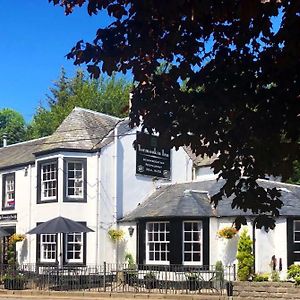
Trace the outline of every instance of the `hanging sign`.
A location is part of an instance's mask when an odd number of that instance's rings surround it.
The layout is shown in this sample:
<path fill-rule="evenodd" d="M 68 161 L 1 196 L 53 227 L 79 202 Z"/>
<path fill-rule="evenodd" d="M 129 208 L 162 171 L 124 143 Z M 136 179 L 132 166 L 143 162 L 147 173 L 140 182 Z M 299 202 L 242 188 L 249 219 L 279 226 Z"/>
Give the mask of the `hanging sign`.
<path fill-rule="evenodd" d="M 159 137 L 151 135 L 140 132 L 137 132 L 136 143 L 136 174 L 138 174 L 161 178 L 170 179 L 170 149 L 168 149 L 159 145 Z"/>

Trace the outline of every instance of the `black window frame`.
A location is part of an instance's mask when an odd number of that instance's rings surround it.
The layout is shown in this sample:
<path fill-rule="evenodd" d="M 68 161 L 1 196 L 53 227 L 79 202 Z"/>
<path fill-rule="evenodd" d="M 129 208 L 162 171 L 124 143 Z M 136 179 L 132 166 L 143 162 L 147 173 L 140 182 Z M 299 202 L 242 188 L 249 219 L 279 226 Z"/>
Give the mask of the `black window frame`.
<path fill-rule="evenodd" d="M 11 210 L 15 210 L 16 204 L 16 179 L 15 172 L 11 172 L 2 175 L 2 210 L 5 211 Z M 6 178 L 11 175 L 13 176 L 14 184 L 14 206 L 12 207 L 5 207 L 6 191 Z"/>
<path fill-rule="evenodd" d="M 86 266 L 86 259 L 87 239 L 87 235 L 84 231 L 83 236 L 83 258 L 82 262 L 68 262 L 66 259 L 66 235 L 68 234 L 64 233 L 62 234 L 63 236 L 62 240 L 63 244 L 63 249 L 62 253 L 63 257 L 63 265 L 66 266 Z M 61 237 L 61 233 L 57 233 L 56 236 L 56 244 L 57 258 L 55 262 L 51 262 L 41 261 L 41 235 L 39 234 L 36 235 L 36 261 L 38 265 L 52 266 L 56 265 L 59 263 L 58 242 Z M 79 223 L 85 226 L 86 226 L 87 222 L 77 222 Z M 39 222 L 35 225 L 39 225 L 43 223 L 44 222 Z"/>
<path fill-rule="evenodd" d="M 37 204 L 51 203 L 58 202 L 58 194 L 59 190 L 58 185 L 58 158 L 55 158 L 51 159 L 41 160 L 37 162 Z M 43 201 L 41 196 L 42 190 L 41 192 L 42 187 L 41 180 L 41 170 L 42 165 L 46 164 L 50 164 L 48 163 L 56 163 L 56 194 L 55 199 L 44 200 Z"/>
<path fill-rule="evenodd" d="M 180 218 L 159 218 L 155 219 L 151 218 L 143 219 L 138 220 L 137 227 L 138 236 L 137 245 L 137 260 L 138 264 L 150 266 L 159 266 L 147 263 L 146 258 L 147 245 L 146 244 L 146 223 L 153 222 L 168 221 L 170 225 L 169 263 L 171 265 L 180 265 L 187 268 L 199 266 L 194 264 L 183 263 L 183 221 L 202 221 L 202 244 L 202 264 L 198 264 L 202 267 L 205 266 L 205 267 L 209 266 L 210 244 L 210 238 L 209 217 L 196 218 L 184 217 Z M 181 245 L 180 247 L 177 245 Z"/>
<path fill-rule="evenodd" d="M 87 202 L 87 158 L 69 157 L 65 157 L 64 159 L 64 163 L 63 190 L 63 202 L 85 203 Z M 78 162 L 82 163 L 83 167 L 83 198 L 70 197 L 67 195 L 67 191 L 68 171 L 68 163 L 70 162 Z"/>

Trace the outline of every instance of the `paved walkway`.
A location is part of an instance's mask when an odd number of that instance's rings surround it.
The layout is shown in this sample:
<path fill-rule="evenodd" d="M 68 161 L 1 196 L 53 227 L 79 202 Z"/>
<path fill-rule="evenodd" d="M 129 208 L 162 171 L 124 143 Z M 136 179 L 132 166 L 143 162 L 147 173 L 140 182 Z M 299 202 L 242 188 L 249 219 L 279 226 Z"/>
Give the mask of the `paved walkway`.
<path fill-rule="evenodd" d="M 108 299 L 115 300 L 131 299 L 146 300 L 159 300 L 163 299 L 168 300 L 186 300 L 200 300 L 221 299 L 223 300 L 228 299 L 227 297 L 218 295 L 194 295 L 172 294 L 145 294 L 137 293 L 139 294 L 129 293 L 116 293 L 86 292 L 57 292 L 53 291 L 49 292 L 44 291 L 28 290 L 15 291 L 5 290 L 0 290 L 0 300 L 17 300 L 21 299 L 34 300 L 40 299 L 47 300 L 53 299 L 70 300 L 110 300 Z"/>

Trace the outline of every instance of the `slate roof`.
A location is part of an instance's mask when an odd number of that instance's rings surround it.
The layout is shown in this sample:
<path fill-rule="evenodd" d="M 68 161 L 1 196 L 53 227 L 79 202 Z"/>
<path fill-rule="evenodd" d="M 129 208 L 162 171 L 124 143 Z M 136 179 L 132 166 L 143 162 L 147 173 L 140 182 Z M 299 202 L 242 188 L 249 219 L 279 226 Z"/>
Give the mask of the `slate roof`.
<path fill-rule="evenodd" d="M 81 150 L 86 151 L 98 149 L 111 142 L 102 140 L 110 134 L 115 127 L 122 119 L 86 109 L 75 107 L 73 110 L 61 124 L 55 132 L 50 136 L 45 144 L 39 149 L 38 153 L 42 152 L 46 152 L 58 149 L 71 150 Z"/>
<path fill-rule="evenodd" d="M 62 150 L 94 151 L 113 141 L 113 130 L 117 124 L 124 120 L 119 118 L 92 111 L 91 110 L 75 107 L 54 133 L 50 136 L 43 138 L 15 144 L 0 148 L 0 169 L 6 169 L 25 164 L 34 163 L 36 156 L 42 154 L 53 151 Z"/>
<path fill-rule="evenodd" d="M 252 215 L 252 212 L 244 212 L 240 210 L 231 208 L 231 200 L 227 198 L 221 201 L 215 210 L 210 203 L 210 197 L 219 191 L 224 182 L 212 180 L 202 181 L 167 185 L 163 185 L 157 190 L 134 210 L 124 217 L 121 221 L 131 221 L 146 218 L 159 218 L 182 217 L 209 217 L 213 216 L 220 217 L 226 217 L 244 215 Z M 280 213 L 284 216 L 300 216 L 300 186 L 264 180 L 259 180 L 259 184 L 266 188 L 271 188 L 275 187 L 281 190 L 282 195 L 281 200 L 285 203 Z"/>
<path fill-rule="evenodd" d="M 37 139 L 25 142 L 15 144 L 7 146 L 7 147 L 0 148 L 0 170 L 5 169 L 9 167 L 13 167 L 21 165 L 33 163 L 35 161 L 35 157 L 33 153 L 37 152 L 43 144 L 45 142 L 46 142 L 48 137 L 44 137 L 44 138 Z"/>

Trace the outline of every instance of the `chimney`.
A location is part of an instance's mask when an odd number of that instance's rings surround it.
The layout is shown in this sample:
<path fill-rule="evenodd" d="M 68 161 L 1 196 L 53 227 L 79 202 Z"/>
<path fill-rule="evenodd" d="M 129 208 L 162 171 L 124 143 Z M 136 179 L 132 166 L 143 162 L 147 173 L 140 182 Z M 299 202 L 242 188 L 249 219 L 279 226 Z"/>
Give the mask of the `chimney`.
<path fill-rule="evenodd" d="M 7 147 L 7 138 L 6 134 L 3 134 L 3 147 Z"/>

